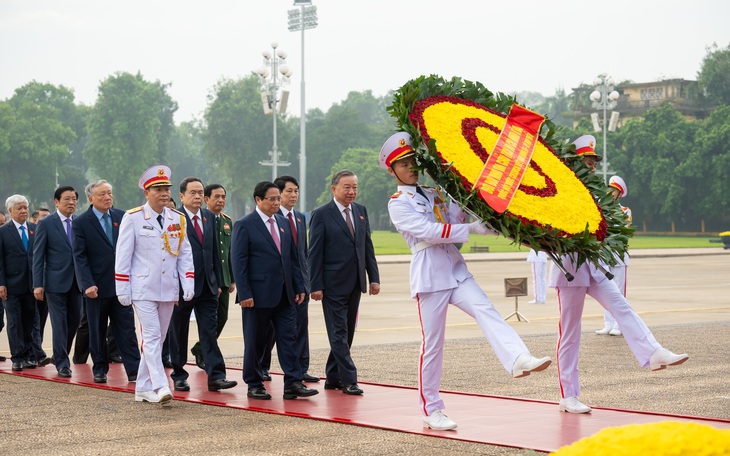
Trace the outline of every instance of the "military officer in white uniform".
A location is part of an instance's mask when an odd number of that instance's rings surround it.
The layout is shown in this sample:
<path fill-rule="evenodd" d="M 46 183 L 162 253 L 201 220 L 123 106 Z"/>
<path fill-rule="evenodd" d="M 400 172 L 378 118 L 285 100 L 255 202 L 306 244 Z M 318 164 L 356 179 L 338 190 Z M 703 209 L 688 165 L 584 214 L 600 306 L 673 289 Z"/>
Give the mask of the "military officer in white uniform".
<path fill-rule="evenodd" d="M 597 301 L 617 320 L 629 347 L 642 367 L 650 367 L 653 371 L 684 363 L 688 358 L 688 354 L 676 354 L 662 347 L 613 282 L 608 279 L 605 273 L 593 264 L 584 263 L 576 269 L 576 259 L 564 254 L 561 258 L 563 267 L 575 277 L 570 282 L 553 261 L 550 274 L 550 286 L 557 291 L 560 315 L 557 357 L 561 398 L 559 406 L 560 411 L 572 413 L 589 413 L 592 409 L 578 400 L 580 389 L 578 373 L 578 363 L 581 332 L 581 322 L 585 298 L 587 294 Z M 594 153 L 595 139 L 592 135 L 584 135 L 574 141 L 577 155 L 584 156 L 583 161 L 585 165 L 595 171 L 595 164 L 602 158 Z"/>
<path fill-rule="evenodd" d="M 379 163 L 398 181 L 398 191 L 391 197 L 388 207 L 391 221 L 404 238 L 413 254 L 410 272 L 411 297 L 416 299 L 423 337 L 419 360 L 419 400 L 425 426 L 439 430 L 455 429 L 458 425 L 443 413 L 445 405 L 439 394 L 442 366 L 446 317 L 448 305 L 453 304 L 476 320 L 504 368 L 516 378 L 527 376 L 532 372 L 544 370 L 551 362 L 549 357 L 539 359 L 532 356 L 521 339 L 496 310 L 467 268 L 463 257 L 454 244 L 467 242 L 469 233 L 485 234 L 490 231 L 479 221 L 467 224 L 465 215 L 456 204 L 449 204 L 437 189 L 420 187 L 417 183 L 418 173 L 410 168 L 415 166 L 414 153 L 409 134 L 397 133 L 386 141 L 380 153 Z"/>
<path fill-rule="evenodd" d="M 136 384 L 135 401 L 167 403 L 172 397 L 161 356 L 162 345 L 165 339 L 173 310 L 179 299 L 179 286 L 183 287 L 183 300 L 190 301 L 194 294 L 194 271 L 191 247 L 186 235 L 185 216 L 178 211 L 165 207 L 170 199 L 171 176 L 170 167 L 160 165 L 149 168 L 141 177 L 138 184 L 143 191 L 148 202 L 144 205 L 130 210 L 124 215 L 120 226 L 115 264 L 116 292 L 120 303 L 127 306 L 134 305 L 141 328 L 142 338 L 142 353 Z"/>
<path fill-rule="evenodd" d="M 629 258 L 628 254 L 624 255 L 623 260 L 618 254 L 614 254 L 618 263 L 610 269 L 614 276 L 613 280 L 622 294 L 626 297 L 627 295 L 626 289 L 627 269 L 629 262 Z M 628 194 L 628 189 L 624 181 L 620 176 L 614 175 L 609 180 L 609 192 L 613 197 L 615 201 L 619 201 L 620 199 Z M 604 327 L 596 332 L 596 334 L 618 336 L 623 335 L 618 324 L 609 311 L 604 309 Z M 623 212 L 626 219 L 626 225 L 629 226 L 632 221 L 632 214 L 630 208 L 624 206 L 619 204 Z"/>

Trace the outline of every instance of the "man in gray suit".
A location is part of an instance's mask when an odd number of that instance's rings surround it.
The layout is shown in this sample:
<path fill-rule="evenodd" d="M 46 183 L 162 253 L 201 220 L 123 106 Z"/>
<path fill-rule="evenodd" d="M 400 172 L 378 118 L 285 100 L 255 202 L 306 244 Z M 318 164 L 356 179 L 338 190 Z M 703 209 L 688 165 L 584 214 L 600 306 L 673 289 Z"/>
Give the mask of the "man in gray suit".
<path fill-rule="evenodd" d="M 75 277 L 72 244 L 73 234 L 71 218 L 77 207 L 78 193 L 71 186 L 61 186 L 55 191 L 54 201 L 57 211 L 39 222 L 33 249 L 33 292 L 37 300 L 47 300 L 53 333 L 53 359 L 59 376 L 65 378 L 71 377 L 69 354 L 81 317 L 82 296 Z"/>

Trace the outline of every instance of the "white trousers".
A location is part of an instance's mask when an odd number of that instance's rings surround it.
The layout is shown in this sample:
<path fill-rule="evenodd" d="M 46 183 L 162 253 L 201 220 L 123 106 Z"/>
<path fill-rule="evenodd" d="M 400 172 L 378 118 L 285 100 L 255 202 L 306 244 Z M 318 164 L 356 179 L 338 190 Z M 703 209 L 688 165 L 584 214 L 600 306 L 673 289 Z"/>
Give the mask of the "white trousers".
<path fill-rule="evenodd" d="M 452 304 L 475 319 L 504 368 L 511 373 L 514 363 L 519 355 L 529 351 L 513 328 L 506 323 L 474 279 L 470 277 L 455 288 L 441 291 L 420 293 L 416 295 L 422 332 L 422 342 L 419 359 L 419 399 L 422 413 L 427 416 L 445 407 L 439 393 L 442 370 L 446 320 L 448 305 Z"/>
<path fill-rule="evenodd" d="M 535 301 L 539 303 L 546 303 L 547 274 L 547 263 L 539 262 L 532 262 L 531 264 L 534 295 Z"/>
<path fill-rule="evenodd" d="M 625 298 L 627 295 L 626 288 L 627 270 L 627 266 L 617 266 L 610 269 L 614 276 L 613 281 L 616 285 L 618 289 Z M 615 329 L 620 329 L 619 325 L 609 311 L 604 309 L 604 328 Z"/>
<path fill-rule="evenodd" d="M 607 280 L 596 282 L 591 278 L 591 285 L 587 287 L 556 287 L 560 312 L 559 335 L 557 349 L 558 368 L 561 397 L 579 396 L 580 392 L 578 373 L 578 363 L 581 332 L 581 321 L 586 293 L 597 301 L 614 316 L 619 323 L 625 339 L 634 355 L 642 367 L 647 367 L 651 356 L 660 346 L 649 329 L 632 308 L 629 303 L 619 291 L 615 284 Z"/>
<path fill-rule="evenodd" d="M 162 346 L 166 337 L 175 302 L 135 301 L 133 303 L 140 325 L 141 339 L 141 355 L 136 384 L 136 392 L 155 391 L 164 386 L 169 386 L 169 382 L 163 365 L 161 356 Z"/>

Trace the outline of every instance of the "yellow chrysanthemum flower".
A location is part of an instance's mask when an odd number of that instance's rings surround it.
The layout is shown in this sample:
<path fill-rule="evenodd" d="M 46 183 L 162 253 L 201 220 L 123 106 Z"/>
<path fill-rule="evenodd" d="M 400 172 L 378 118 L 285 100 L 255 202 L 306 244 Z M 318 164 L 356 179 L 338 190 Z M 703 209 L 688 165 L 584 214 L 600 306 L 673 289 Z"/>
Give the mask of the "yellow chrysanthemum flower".
<path fill-rule="evenodd" d="M 603 429 L 592 436 L 582 439 L 551 454 L 555 456 L 667 456 L 711 456 L 730 455 L 730 431 L 717 429 L 709 425 L 686 422 L 665 421 L 654 423 L 622 426 Z"/>

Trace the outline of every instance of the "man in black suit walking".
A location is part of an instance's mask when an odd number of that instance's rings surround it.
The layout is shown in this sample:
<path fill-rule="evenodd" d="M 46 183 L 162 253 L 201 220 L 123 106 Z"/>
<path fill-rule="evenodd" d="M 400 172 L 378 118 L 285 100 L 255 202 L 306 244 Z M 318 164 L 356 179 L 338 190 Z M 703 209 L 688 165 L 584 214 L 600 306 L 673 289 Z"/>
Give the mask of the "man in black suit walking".
<path fill-rule="evenodd" d="M 122 358 L 129 382 L 136 381 L 140 360 L 140 355 L 135 328 L 134 312 L 132 306 L 122 306 L 116 295 L 115 270 L 116 244 L 124 211 L 114 208 L 112 186 L 105 179 L 88 184 L 85 189 L 90 206 L 86 212 L 75 218 L 73 222 L 74 240 L 73 251 L 76 275 L 80 289 L 83 291 L 89 332 L 89 344 L 93 365 L 94 383 L 106 383 L 110 359 L 107 343 L 107 328 L 109 322 Z"/>
<path fill-rule="evenodd" d="M 331 350 L 326 365 L 326 376 L 325 389 L 342 389 L 344 394 L 357 395 L 364 393 L 357 384 L 357 371 L 349 351 L 353 341 L 361 293 L 367 292 L 376 296 L 380 290 L 379 274 L 370 232 L 369 222 L 366 207 L 353 202 L 357 196 L 357 176 L 350 170 L 340 170 L 333 175 L 331 185 L 333 200 L 313 211 L 311 215 L 310 230 L 309 268 L 312 300 L 323 300 L 323 311 Z"/>
<path fill-rule="evenodd" d="M 302 383 L 302 373 L 296 348 L 296 306 L 301 304 L 305 295 L 297 251 L 288 221 L 278 214 L 281 198 L 278 187 L 273 182 L 261 182 L 256 185 L 253 195 L 257 206 L 253 212 L 235 222 L 231 250 L 234 276 L 238 289 L 239 302 L 242 308 L 244 347 L 243 377 L 248 386 L 248 397 L 255 399 L 270 399 L 271 397 L 264 387 L 260 362 L 267 345 L 265 336 L 268 327 L 273 323 L 276 333 L 279 361 L 284 372 L 284 400 L 316 395 L 319 391 L 306 388 Z"/>
<path fill-rule="evenodd" d="M 73 341 L 81 319 L 82 297 L 75 277 L 72 246 L 73 239 L 72 216 L 76 210 L 78 194 L 72 186 L 62 186 L 55 190 L 54 200 L 57 210 L 39 222 L 33 249 L 33 282 L 35 298 L 40 301 L 46 298 L 52 327 L 53 353 L 54 363 L 60 377 L 67 378 L 71 376 L 69 353 L 73 345 Z"/>
<path fill-rule="evenodd" d="M 189 391 L 190 387 L 187 381 L 189 375 L 184 368 L 187 358 L 190 315 L 194 308 L 205 365 L 205 369 L 208 376 L 208 391 L 215 391 L 235 387 L 238 382 L 226 380 L 225 364 L 217 342 L 217 315 L 221 265 L 217 241 L 214 214 L 202 207 L 204 196 L 204 187 L 202 181 L 195 177 L 187 177 L 180 183 L 180 196 L 182 204 L 178 211 L 185 215 L 188 228 L 186 231 L 193 253 L 195 284 L 193 299 L 186 302 L 180 297 L 179 304 L 174 308 L 170 325 L 170 352 L 173 369 L 171 376 L 176 391 Z"/>
<path fill-rule="evenodd" d="M 36 303 L 32 290 L 32 277 L 31 260 L 36 228 L 35 224 L 28 222 L 28 201 L 24 196 L 16 194 L 9 197 L 6 201 L 6 207 L 10 215 L 10 220 L 0 227 L 0 297 L 3 301 L 7 320 L 7 331 L 13 371 L 20 371 L 26 368 L 34 368 L 38 365 L 33 358 L 32 339 L 32 331 L 35 317 Z"/>

